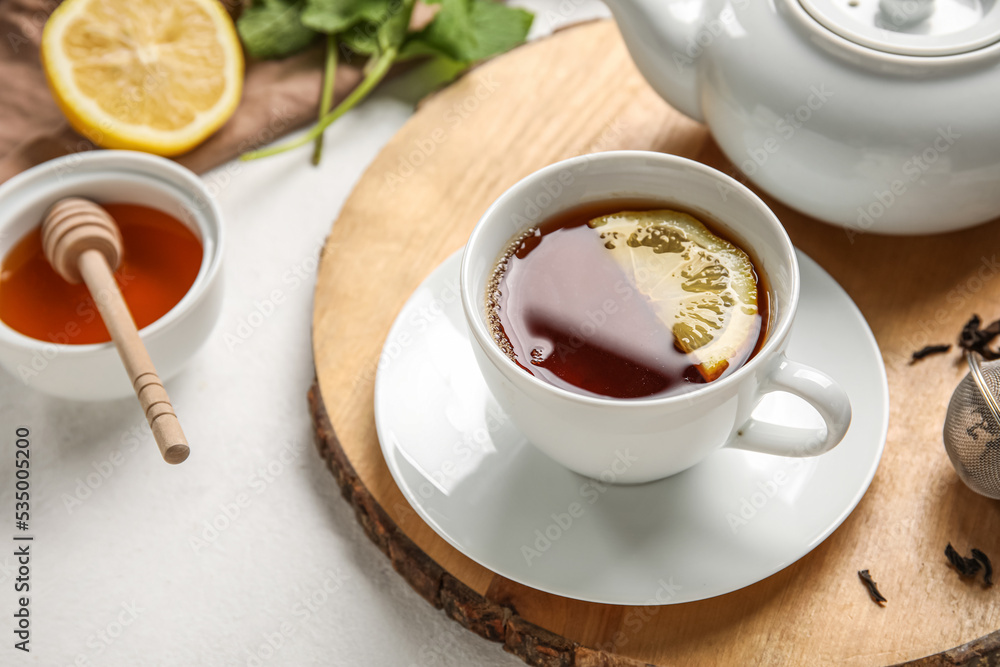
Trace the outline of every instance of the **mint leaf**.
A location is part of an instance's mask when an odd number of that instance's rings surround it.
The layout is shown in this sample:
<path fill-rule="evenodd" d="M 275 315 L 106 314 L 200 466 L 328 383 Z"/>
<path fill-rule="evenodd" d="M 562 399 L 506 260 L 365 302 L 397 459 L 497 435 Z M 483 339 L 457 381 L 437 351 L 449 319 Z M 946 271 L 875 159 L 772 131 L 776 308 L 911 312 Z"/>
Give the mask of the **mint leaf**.
<path fill-rule="evenodd" d="M 388 14 L 379 26 L 378 39 L 379 46 L 383 52 L 391 49 L 398 50 L 404 43 L 408 34 L 412 13 L 417 0 L 403 0 L 399 2 L 390 0 Z"/>
<path fill-rule="evenodd" d="M 463 63 L 472 63 L 504 52 L 524 42 L 533 20 L 533 15 L 525 10 L 509 7 L 492 0 L 441 0 L 442 7 L 430 24 L 421 31 L 412 35 L 401 50 L 400 59 L 424 55 L 436 55 Z"/>
<path fill-rule="evenodd" d="M 301 23 L 313 30 L 329 34 L 336 34 L 347 30 L 360 23 L 368 22 L 376 25 L 384 21 L 392 4 L 383 0 L 306 0 L 301 13 Z"/>
<path fill-rule="evenodd" d="M 391 49 L 398 50 L 405 41 L 408 31 L 415 0 L 364 0 L 379 5 L 381 11 L 375 20 L 362 20 L 355 23 L 337 35 L 340 43 L 359 55 L 379 55 Z M 336 0 L 318 0 L 322 2 L 330 2 Z"/>
<path fill-rule="evenodd" d="M 237 22 L 238 32 L 247 51 L 252 57 L 260 59 L 271 59 L 285 57 L 303 49 L 311 44 L 317 33 L 301 23 L 300 12 L 304 4 L 303 0 L 255 0 L 252 6 L 245 10 Z"/>
<path fill-rule="evenodd" d="M 308 46 L 320 32 L 327 34 L 327 62 L 320 122 L 307 133 L 284 144 L 244 154 L 241 159 L 250 160 L 277 154 L 316 141 L 314 160 L 318 162 L 321 138 L 325 129 L 366 98 L 388 73 L 395 61 L 430 54 L 457 71 L 472 63 L 506 51 L 524 41 L 533 20 L 531 13 L 488 0 L 424 0 L 443 5 L 432 21 L 419 33 L 410 33 L 409 25 L 416 0 L 254 0 L 252 7 L 245 11 L 238 24 L 239 33 L 249 54 L 258 58 L 283 57 Z M 337 45 L 367 58 L 365 77 L 334 109 L 327 111 L 335 66 Z"/>
<path fill-rule="evenodd" d="M 355 53 L 361 55 L 376 55 L 379 51 L 379 47 L 377 38 L 379 25 L 373 22 L 365 21 L 355 25 L 348 30 L 339 34 L 338 38 L 342 46 L 345 46 Z"/>

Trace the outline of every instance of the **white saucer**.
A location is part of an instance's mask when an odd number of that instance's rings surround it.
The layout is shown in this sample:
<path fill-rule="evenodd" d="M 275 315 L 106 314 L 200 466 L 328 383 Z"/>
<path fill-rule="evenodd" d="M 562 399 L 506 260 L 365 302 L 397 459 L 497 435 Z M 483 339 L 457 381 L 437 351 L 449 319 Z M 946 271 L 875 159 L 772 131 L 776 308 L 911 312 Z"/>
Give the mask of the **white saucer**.
<path fill-rule="evenodd" d="M 633 605 L 688 602 L 724 594 L 760 581 L 804 556 L 835 530 L 859 502 L 873 478 L 885 444 L 888 422 L 888 390 L 884 366 L 876 343 L 861 313 L 835 281 L 810 259 L 799 252 L 802 280 L 800 306 L 788 349 L 789 357 L 826 371 L 850 393 L 854 414 L 846 439 L 830 453 L 811 459 L 794 459 L 723 449 L 692 469 L 662 481 L 627 487 L 602 485 L 567 471 L 531 446 L 502 415 L 481 378 L 469 342 L 457 286 L 461 252 L 456 252 L 428 277 L 402 309 L 386 341 L 375 385 L 375 419 L 383 453 L 394 480 L 417 513 L 456 549 L 492 571 L 530 587 L 566 597 L 601 603 Z M 759 418 L 822 426 L 818 416 L 804 401 L 786 394 L 770 394 L 754 414 Z"/>

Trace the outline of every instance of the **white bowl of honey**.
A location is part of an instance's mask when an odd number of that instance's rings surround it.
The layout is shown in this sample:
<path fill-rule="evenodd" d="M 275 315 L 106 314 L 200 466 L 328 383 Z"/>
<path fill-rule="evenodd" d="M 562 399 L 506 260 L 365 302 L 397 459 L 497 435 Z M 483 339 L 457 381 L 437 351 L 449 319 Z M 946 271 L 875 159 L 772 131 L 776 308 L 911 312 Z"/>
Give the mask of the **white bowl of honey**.
<path fill-rule="evenodd" d="M 221 311 L 223 292 L 221 267 L 223 236 L 220 210 L 200 179 L 188 170 L 165 158 L 129 151 L 97 151 L 66 156 L 41 164 L 0 185 L 0 365 L 26 386 L 51 395 L 78 400 L 100 400 L 126 397 L 134 393 L 94 302 L 84 285 L 70 285 L 55 273 L 44 256 L 39 226 L 48 208 L 63 197 L 78 196 L 96 201 L 110 212 L 121 230 L 125 254 L 115 276 L 154 364 L 164 381 L 177 373 L 209 337 Z"/>

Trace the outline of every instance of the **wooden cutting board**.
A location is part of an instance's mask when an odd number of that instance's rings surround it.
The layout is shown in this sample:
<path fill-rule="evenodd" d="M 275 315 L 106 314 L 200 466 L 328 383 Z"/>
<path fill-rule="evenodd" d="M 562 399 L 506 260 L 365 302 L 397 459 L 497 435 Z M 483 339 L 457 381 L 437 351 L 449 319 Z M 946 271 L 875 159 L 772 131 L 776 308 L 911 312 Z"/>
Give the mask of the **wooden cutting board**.
<path fill-rule="evenodd" d="M 373 385 L 380 349 L 397 312 L 420 282 L 464 241 L 487 206 L 515 181 L 549 163 L 583 153 L 615 149 L 647 149 L 683 155 L 738 176 L 703 128 L 660 101 L 633 67 L 613 22 L 599 21 L 571 28 L 489 62 L 426 101 L 369 167 L 341 212 L 325 246 L 315 297 L 313 339 L 317 384 L 309 394 L 320 449 L 367 532 L 409 583 L 426 599 L 465 626 L 536 665 L 890 664 L 930 656 L 920 664 L 976 664 L 981 657 L 1000 658 L 1000 590 L 961 580 L 942 555 L 948 541 L 964 552 L 975 546 L 1000 561 L 1000 504 L 971 493 L 957 478 L 942 448 L 941 429 L 948 399 L 964 372 L 955 352 L 908 365 L 910 353 L 928 343 L 951 342 L 974 311 L 990 321 L 1000 316 L 1000 275 L 996 257 L 1000 230 L 996 222 L 958 233 L 917 239 L 854 235 L 807 218 L 767 198 L 798 247 L 818 261 L 845 287 L 867 318 L 884 353 L 891 394 L 890 430 L 882 464 L 867 494 L 846 522 L 818 548 L 785 570 L 743 590 L 701 602 L 654 608 L 631 608 L 573 601 L 515 584 L 472 562 L 441 539 L 411 510 L 394 483 L 380 453 L 373 418 Z M 870 600 L 856 573 L 865 568 L 872 570 L 889 602 L 883 609 Z"/>

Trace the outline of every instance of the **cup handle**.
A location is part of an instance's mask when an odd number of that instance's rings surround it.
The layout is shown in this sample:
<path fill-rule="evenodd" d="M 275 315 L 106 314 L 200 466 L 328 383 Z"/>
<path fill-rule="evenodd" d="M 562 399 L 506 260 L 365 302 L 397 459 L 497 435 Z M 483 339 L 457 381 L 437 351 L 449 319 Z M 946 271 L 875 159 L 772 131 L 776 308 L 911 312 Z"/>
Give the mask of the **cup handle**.
<path fill-rule="evenodd" d="M 830 450 L 842 441 L 850 425 L 852 414 L 850 402 L 845 390 L 826 374 L 811 367 L 790 360 L 782 356 L 771 374 L 761 387 L 758 402 L 763 395 L 775 391 L 782 391 L 801 397 L 816 409 L 826 424 L 826 429 L 803 428 L 774 424 L 757 420 L 751 416 L 738 430 L 727 446 L 738 449 L 791 457 L 806 457 L 820 455 Z"/>

